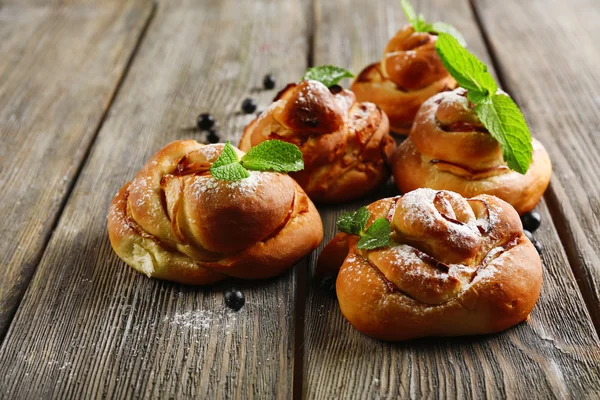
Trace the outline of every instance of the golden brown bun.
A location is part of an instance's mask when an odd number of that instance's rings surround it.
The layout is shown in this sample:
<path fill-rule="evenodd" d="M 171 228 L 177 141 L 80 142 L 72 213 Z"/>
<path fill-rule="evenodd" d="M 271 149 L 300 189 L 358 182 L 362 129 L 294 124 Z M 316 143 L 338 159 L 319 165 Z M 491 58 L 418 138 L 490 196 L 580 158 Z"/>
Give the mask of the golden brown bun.
<path fill-rule="evenodd" d="M 528 171 L 523 175 L 509 169 L 504 162 L 500 146 L 479 121 L 472 109 L 463 88 L 450 92 L 440 93 L 424 103 L 416 118 L 411 134 L 396 151 L 392 160 L 394 178 L 399 189 L 404 193 L 423 187 L 454 191 L 466 197 L 471 197 L 484 193 L 496 196 L 508 202 L 521 214 L 533 210 L 549 184 L 552 169 L 549 157 L 541 143 L 533 138 L 533 159 Z"/>
<path fill-rule="evenodd" d="M 114 251 L 131 267 L 149 276 L 187 284 L 203 285 L 223 280 L 229 276 L 248 279 L 255 279 L 276 276 L 291 267 L 321 242 L 323 233 L 321 219 L 314 205 L 294 180 L 285 174 L 252 171 L 249 178 L 233 182 L 214 179 L 208 170 L 221 153 L 224 144 L 203 145 L 191 140 L 173 142 L 154 155 L 130 183 L 126 184 L 115 197 L 111 205 L 108 220 L 109 237 Z M 240 157 L 245 153 L 236 149 Z"/>
<path fill-rule="evenodd" d="M 239 147 L 246 151 L 268 139 L 278 139 L 298 145 L 303 154 L 305 167 L 303 171 L 290 174 L 302 187 L 313 201 L 324 203 L 337 203 L 351 200 L 362 196 L 387 180 L 390 174 L 386 163 L 395 148 L 395 142 L 389 134 L 389 125 L 387 117 L 378 107 L 371 103 L 357 103 L 353 93 L 338 86 L 329 89 L 320 82 L 310 80 L 295 84 L 290 84 L 281 92 L 269 108 L 245 128 Z"/>
<path fill-rule="evenodd" d="M 358 101 L 367 101 L 375 103 L 388 115 L 392 132 L 404 135 L 409 133 L 414 119 L 422 103 L 432 96 L 440 92 L 457 88 L 457 83 L 445 69 L 435 50 L 436 35 L 423 32 L 414 32 L 413 26 L 408 25 L 402 29 L 390 40 L 384 52 L 382 60 L 368 66 L 358 75 L 351 87 Z"/>
<path fill-rule="evenodd" d="M 494 333 L 507 329 L 526 319 L 534 307 L 540 294 L 542 279 L 541 260 L 535 248 L 523 233 L 519 216 L 509 204 L 493 196 L 481 195 L 467 200 L 454 192 L 419 189 L 401 197 L 382 199 L 368 206 L 371 214 L 368 226 L 377 218 L 383 217 L 391 220 L 393 246 L 368 251 L 357 249 L 358 237 L 340 233 L 323 251 L 319 259 L 319 270 L 331 271 L 340 268 L 336 284 L 337 295 L 342 313 L 356 329 L 377 339 L 397 341 L 429 336 L 452 336 Z"/>

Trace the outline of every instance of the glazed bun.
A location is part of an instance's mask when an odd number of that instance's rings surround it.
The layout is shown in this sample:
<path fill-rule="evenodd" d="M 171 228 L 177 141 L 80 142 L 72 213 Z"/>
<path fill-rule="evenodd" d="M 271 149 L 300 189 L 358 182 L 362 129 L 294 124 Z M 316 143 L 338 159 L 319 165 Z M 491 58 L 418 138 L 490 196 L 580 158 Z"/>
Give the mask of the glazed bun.
<path fill-rule="evenodd" d="M 425 32 L 415 32 L 413 27 L 409 25 L 400 30 L 389 42 L 384 52 L 382 60 L 368 66 L 358 75 L 351 87 L 358 101 L 368 101 L 376 104 L 389 116 L 391 130 L 396 133 L 405 135 L 409 133 L 415 116 L 423 102 L 432 96 L 440 92 L 457 88 L 457 83 L 445 69 L 435 50 L 436 35 Z"/>
<path fill-rule="evenodd" d="M 285 174 L 251 171 L 248 178 L 236 181 L 216 180 L 208 170 L 219 156 L 224 144 L 203 145 L 191 140 L 173 142 L 155 154 L 135 177 L 118 192 L 111 205 L 108 220 L 108 231 L 113 250 L 130 266 L 148 276 L 188 284 L 200 285 L 212 283 L 230 277 L 253 279 L 276 276 L 291 267 L 320 243 L 323 235 L 321 219 L 313 204 L 296 182 Z M 244 153 L 236 149 L 240 158 Z"/>
<path fill-rule="evenodd" d="M 357 103 L 353 93 L 338 86 L 328 88 L 320 82 L 310 80 L 295 84 L 290 84 L 277 96 L 274 103 L 256 119 L 245 128 L 239 147 L 245 151 L 269 139 L 277 139 L 297 145 L 303 154 L 305 170 L 290 174 L 302 187 L 313 201 L 323 203 L 338 203 L 361 197 L 388 179 L 390 174 L 386 164 L 395 147 L 395 142 L 389 134 L 389 126 L 387 116 L 378 107 L 371 103 Z"/>
<path fill-rule="evenodd" d="M 404 193 L 423 187 L 454 191 L 466 197 L 471 197 L 484 193 L 496 196 L 508 202 L 521 214 L 533 210 L 549 184 L 552 169 L 548 154 L 540 142 L 533 139 L 533 159 L 527 173 L 523 175 L 508 168 L 504 161 L 499 143 L 493 138 L 478 119 L 474 112 L 463 88 L 450 92 L 440 93 L 424 103 L 417 116 L 410 135 L 395 152 L 392 162 L 395 181 L 399 189 Z"/>
<path fill-rule="evenodd" d="M 340 308 L 347 320 L 358 330 L 377 339 L 396 341 L 428 336 L 450 336 L 494 333 L 507 329 L 526 319 L 534 307 L 539 296 L 542 282 L 542 270 L 540 257 L 532 244 L 524 234 L 518 214 L 509 204 L 493 196 L 482 195 L 467 199 L 454 192 L 419 189 L 400 197 L 383 199 L 368 206 L 371 214 L 367 227 L 380 217 L 390 220 L 393 244 L 388 247 L 371 250 L 357 249 L 358 237 L 341 233 L 322 251 L 318 267 L 319 271 L 331 271 L 339 268 L 336 286 Z"/>

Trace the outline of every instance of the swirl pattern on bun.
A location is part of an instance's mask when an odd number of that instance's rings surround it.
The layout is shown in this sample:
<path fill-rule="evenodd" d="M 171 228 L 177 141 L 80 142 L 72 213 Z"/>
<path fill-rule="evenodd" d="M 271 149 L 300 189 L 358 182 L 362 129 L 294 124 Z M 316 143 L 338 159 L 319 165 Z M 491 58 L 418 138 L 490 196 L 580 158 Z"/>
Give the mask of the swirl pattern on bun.
<path fill-rule="evenodd" d="M 508 168 L 504 161 L 499 143 L 492 137 L 477 117 L 463 89 L 457 89 L 451 92 L 440 93 L 424 103 L 417 116 L 411 134 L 397 149 L 392 160 L 392 168 L 396 184 L 403 193 L 423 187 L 454 191 L 466 197 L 471 197 L 484 193 L 496 196 L 508 202 L 521 214 L 533 210 L 549 184 L 552 168 L 548 154 L 540 142 L 533 139 L 533 158 L 527 173 L 523 175 Z"/>
<path fill-rule="evenodd" d="M 305 170 L 290 174 L 302 187 L 313 201 L 323 203 L 338 203 L 361 197 L 388 179 L 390 175 L 387 164 L 389 158 L 395 148 L 395 142 L 389 134 L 389 125 L 387 116 L 373 103 L 358 103 L 353 93 L 338 86 L 328 88 L 318 81 L 308 80 L 297 84 L 290 84 L 280 92 L 271 106 L 245 128 L 239 147 L 245 151 L 267 140 L 276 139 L 292 143 L 299 147 L 303 154 Z"/>
<path fill-rule="evenodd" d="M 542 279 L 541 260 L 533 245 L 524 234 L 518 214 L 509 204 L 493 196 L 483 195 L 467 199 L 454 192 L 419 189 L 399 197 L 382 199 L 368 206 L 370 213 L 369 225 L 381 217 L 389 219 L 392 229 L 392 245 L 374 250 L 357 249 L 358 236 L 340 233 L 326 246 L 319 258 L 318 272 L 339 269 L 336 286 L 340 308 L 346 319 L 358 330 L 377 339 L 397 341 L 428 336 L 451 336 L 493 333 L 507 329 L 526 319 L 534 307 L 540 294 Z"/>
<path fill-rule="evenodd" d="M 135 269 L 148 276 L 182 283 L 200 285 L 213 283 L 229 277 L 255 279 L 276 276 L 291 267 L 320 243 L 323 235 L 321 219 L 312 202 L 294 180 L 285 174 L 251 171 L 248 178 L 236 181 L 216 180 L 208 170 L 221 154 L 224 144 L 203 145 L 191 140 L 172 142 L 155 154 L 135 177 L 118 192 L 111 205 L 108 218 L 108 228 L 111 244 L 118 256 Z M 240 157 L 245 153 L 235 149 Z"/>
<path fill-rule="evenodd" d="M 389 42 L 384 52 L 382 60 L 367 66 L 357 77 L 351 87 L 359 101 L 368 101 L 377 104 L 389 117 L 391 130 L 396 133 L 405 135 L 409 133 L 416 114 L 424 101 L 438 93 L 456 88 L 457 84 L 445 69 L 435 50 L 436 35 L 425 32 L 415 32 L 412 26 L 408 25 L 399 31 Z"/>

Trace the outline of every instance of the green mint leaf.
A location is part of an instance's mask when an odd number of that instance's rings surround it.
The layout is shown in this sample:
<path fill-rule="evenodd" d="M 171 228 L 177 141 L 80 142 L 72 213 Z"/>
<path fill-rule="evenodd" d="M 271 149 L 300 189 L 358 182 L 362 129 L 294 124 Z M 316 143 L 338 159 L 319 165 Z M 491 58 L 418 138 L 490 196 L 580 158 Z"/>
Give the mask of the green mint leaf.
<path fill-rule="evenodd" d="M 297 171 L 304 169 L 303 155 L 297 146 L 292 144 L 277 140 L 268 140 L 250 149 L 247 154 L 243 156 L 241 163 L 246 169 L 260 171 L 290 172 Z"/>
<path fill-rule="evenodd" d="M 414 25 L 413 27 L 416 33 L 417 32 L 429 32 L 429 27 L 430 29 L 431 25 L 426 23 L 423 15 L 419 14 L 417 18 L 416 28 Z"/>
<path fill-rule="evenodd" d="M 238 162 L 238 157 L 236 152 L 232 145 L 227 141 L 220 155 L 216 161 L 212 165 L 211 169 L 216 168 L 221 166 Z"/>
<path fill-rule="evenodd" d="M 342 68 L 331 65 L 324 65 L 322 66 L 314 67 L 308 69 L 302 78 L 302 81 L 307 80 L 313 80 L 318 81 L 324 84 L 325 86 L 330 87 L 337 84 L 341 80 L 345 78 L 352 78 L 355 76 L 350 72 Z"/>
<path fill-rule="evenodd" d="M 453 26 L 443 22 L 434 22 L 433 24 L 429 25 L 427 31 L 430 32 L 439 34 L 444 33 L 448 34 L 452 36 L 464 47 L 468 46 L 467 45 L 466 41 L 461 33 Z"/>
<path fill-rule="evenodd" d="M 489 99 L 490 95 L 488 94 L 483 93 L 475 91 L 467 91 L 467 97 L 471 103 L 476 104 L 478 104 L 485 101 Z"/>
<path fill-rule="evenodd" d="M 488 71 L 487 66 L 462 46 L 452 35 L 445 33 L 440 33 L 436 42 L 436 50 L 445 68 L 456 80 L 460 86 L 468 90 L 478 92 L 487 96 L 495 94 L 497 90 L 497 85 L 494 79 Z"/>
<path fill-rule="evenodd" d="M 348 212 L 341 215 L 338 220 L 337 223 L 338 230 L 352 235 L 361 235 L 362 231 L 363 231 L 370 216 L 370 213 L 366 207 L 362 207 L 356 211 L 352 212 Z"/>
<path fill-rule="evenodd" d="M 417 15 L 414 9 L 411 4 L 408 0 L 401 0 L 401 5 L 404 12 L 409 22 L 413 27 L 416 31 L 417 19 Z"/>
<path fill-rule="evenodd" d="M 390 240 L 391 229 L 390 224 L 388 220 L 384 218 L 378 218 L 366 231 L 359 240 L 357 246 L 358 249 L 364 249 L 369 250 L 389 246 L 391 239 Z"/>
<path fill-rule="evenodd" d="M 516 104 L 508 95 L 502 94 L 495 94 L 488 99 L 480 103 L 475 106 L 475 113 L 490 133 L 500 144 L 505 162 L 507 163 L 508 167 L 522 174 L 526 173 L 531 163 L 533 150 L 530 132 L 524 117 Z"/>
<path fill-rule="evenodd" d="M 211 166 L 210 171 L 214 178 L 222 180 L 233 181 L 237 181 L 246 178 L 250 177 L 250 173 L 238 162 L 227 164 L 217 167 Z"/>
<path fill-rule="evenodd" d="M 240 180 L 250 176 L 249 172 L 239 163 L 237 154 L 229 141 L 225 145 L 219 157 L 210 167 L 210 171 L 214 178 L 223 180 L 234 181 Z"/>

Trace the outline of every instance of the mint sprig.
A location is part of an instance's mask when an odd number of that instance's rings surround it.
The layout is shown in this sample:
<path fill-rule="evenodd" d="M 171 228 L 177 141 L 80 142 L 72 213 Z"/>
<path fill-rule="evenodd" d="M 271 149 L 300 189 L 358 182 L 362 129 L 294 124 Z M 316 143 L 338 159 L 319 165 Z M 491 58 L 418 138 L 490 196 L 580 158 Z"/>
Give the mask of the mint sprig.
<path fill-rule="evenodd" d="M 408 0 L 401 0 L 401 6 L 409 22 L 412 26 L 415 32 L 424 32 L 437 34 L 446 33 L 455 37 L 462 45 L 466 47 L 466 41 L 460 31 L 447 23 L 442 22 L 426 23 L 423 14 L 417 14 L 411 4 Z"/>
<path fill-rule="evenodd" d="M 330 87 L 336 85 L 341 80 L 345 78 L 353 78 L 354 76 L 351 72 L 345 69 L 336 66 L 330 65 L 322 65 L 324 66 L 313 67 L 308 69 L 304 75 L 301 80 L 303 81 L 308 80 L 313 80 L 318 81 L 322 83 L 329 88 Z"/>
<path fill-rule="evenodd" d="M 337 226 L 339 231 L 354 235 L 360 236 L 357 246 L 358 249 L 370 250 L 388 246 L 391 241 L 390 237 L 391 229 L 389 221 L 384 218 L 377 218 L 365 232 L 366 225 L 371 214 L 366 207 L 362 207 L 356 211 L 345 213 L 338 218 Z"/>
<path fill-rule="evenodd" d="M 526 173 L 531 163 L 533 150 L 531 134 L 521 111 L 511 98 L 503 92 L 499 92 L 497 84 L 489 72 L 487 66 L 467 50 L 452 36 L 441 32 L 436 43 L 436 50 L 446 69 L 456 80 L 460 86 L 468 90 L 467 96 L 471 103 L 475 104 L 474 110 L 477 116 L 489 132 L 500 144 L 504 160 L 511 169 L 522 174 Z"/>
<path fill-rule="evenodd" d="M 289 172 L 302 170 L 304 166 L 302 154 L 298 147 L 292 144 L 276 140 L 268 140 L 254 147 L 239 160 L 234 148 L 229 141 L 226 143 L 220 156 L 210 167 L 210 171 L 214 178 L 222 180 L 235 181 L 243 179 L 250 176 L 249 170 L 260 171 Z"/>

